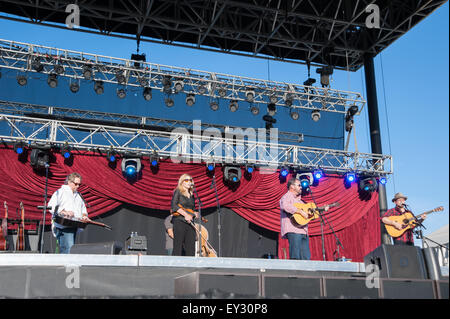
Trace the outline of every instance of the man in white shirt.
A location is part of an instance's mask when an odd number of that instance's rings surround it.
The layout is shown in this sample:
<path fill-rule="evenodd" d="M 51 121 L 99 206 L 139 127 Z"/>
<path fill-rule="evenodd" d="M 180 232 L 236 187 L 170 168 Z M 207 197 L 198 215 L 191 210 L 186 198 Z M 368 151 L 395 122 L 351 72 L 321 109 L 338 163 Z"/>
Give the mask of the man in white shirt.
<path fill-rule="evenodd" d="M 65 218 L 72 219 L 77 219 L 83 221 L 89 220 L 88 215 L 84 201 L 82 197 L 77 191 L 81 183 L 81 175 L 77 173 L 71 173 L 66 179 L 65 184 L 54 193 L 51 198 L 48 205 L 51 207 L 51 212 L 53 215 L 57 214 Z M 52 225 L 53 234 L 56 238 L 58 242 L 61 253 L 69 254 L 70 248 L 74 245 L 77 233 L 79 229 L 78 227 L 72 227 L 60 225 L 53 220 Z"/>

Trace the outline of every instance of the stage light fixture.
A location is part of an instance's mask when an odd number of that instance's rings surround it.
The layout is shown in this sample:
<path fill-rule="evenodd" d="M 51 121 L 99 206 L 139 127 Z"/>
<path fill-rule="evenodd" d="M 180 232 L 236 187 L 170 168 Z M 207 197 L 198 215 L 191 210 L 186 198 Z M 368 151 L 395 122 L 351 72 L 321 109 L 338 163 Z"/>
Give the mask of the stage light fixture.
<path fill-rule="evenodd" d="M 141 169 L 141 162 L 140 158 L 123 158 L 121 164 L 122 171 L 125 175 L 129 177 L 134 177 L 138 175 Z"/>
<path fill-rule="evenodd" d="M 206 163 L 207 171 L 212 172 L 214 170 L 215 166 L 216 165 L 212 162 L 208 163 Z"/>
<path fill-rule="evenodd" d="M 116 77 L 117 82 L 120 84 L 125 84 L 126 82 L 126 78 L 124 74 L 124 71 L 122 70 L 117 70 L 115 75 Z"/>
<path fill-rule="evenodd" d="M 275 104 L 278 102 L 278 97 L 274 94 L 272 94 L 269 99 L 270 101 L 270 103 Z"/>
<path fill-rule="evenodd" d="M 93 74 L 92 69 L 92 67 L 88 65 L 83 65 L 82 70 L 83 77 L 87 80 L 90 80 L 91 79 Z"/>
<path fill-rule="evenodd" d="M 95 81 L 94 84 L 94 91 L 98 94 L 103 94 L 104 92 L 104 86 L 102 81 Z"/>
<path fill-rule="evenodd" d="M 311 86 L 317 81 L 313 78 L 308 78 L 304 83 L 303 81 L 303 85 L 306 86 Z"/>
<path fill-rule="evenodd" d="M 24 143 L 23 142 L 19 142 L 14 144 L 14 151 L 18 154 L 20 155 L 23 154 L 25 147 Z"/>
<path fill-rule="evenodd" d="M 263 121 L 264 120 L 266 124 L 265 125 L 266 129 L 269 129 L 273 127 L 273 124 L 277 123 L 276 122 L 276 118 L 275 120 L 272 116 L 268 115 L 264 115 L 263 117 Z"/>
<path fill-rule="evenodd" d="M 238 110 L 239 106 L 237 101 L 235 100 L 231 100 L 229 106 L 230 111 L 232 112 L 236 112 Z"/>
<path fill-rule="evenodd" d="M 226 182 L 234 184 L 239 182 L 241 178 L 241 174 L 242 175 L 240 167 L 239 167 L 228 166 L 224 168 L 224 172 L 223 179 L 224 177 L 224 182 Z"/>
<path fill-rule="evenodd" d="M 54 70 L 53 68 L 54 73 L 57 73 L 55 74 L 60 75 L 64 73 L 64 67 L 62 65 L 58 64 L 54 65 Z"/>
<path fill-rule="evenodd" d="M 185 102 L 188 106 L 192 106 L 194 105 L 196 101 L 195 96 L 194 94 L 188 94 L 186 97 Z"/>
<path fill-rule="evenodd" d="M 323 171 L 321 169 L 317 169 L 313 171 L 313 176 L 315 180 L 320 180 L 324 175 Z"/>
<path fill-rule="evenodd" d="M 61 148 L 61 153 L 65 159 L 69 159 L 71 156 L 71 147 L 67 144 L 69 143 L 65 143 Z"/>
<path fill-rule="evenodd" d="M 258 115 L 259 113 L 259 107 L 257 106 L 252 106 L 250 109 L 252 114 L 254 115 Z"/>
<path fill-rule="evenodd" d="M 293 111 L 291 108 L 290 113 L 290 115 L 293 120 L 298 120 L 299 118 L 299 113 L 297 111 Z"/>
<path fill-rule="evenodd" d="M 348 183 L 352 183 L 356 181 L 356 173 L 352 172 L 347 172 L 345 175 L 345 181 Z"/>
<path fill-rule="evenodd" d="M 49 162 L 49 154 L 46 150 L 38 149 L 33 149 L 30 156 L 30 164 L 33 168 L 38 169 L 44 168 Z"/>
<path fill-rule="evenodd" d="M 250 103 L 254 101 L 255 95 L 255 91 L 253 90 L 248 90 L 245 92 L 246 100 Z"/>
<path fill-rule="evenodd" d="M 252 174 L 253 173 L 255 169 L 254 165 L 248 164 L 246 166 L 246 171 L 248 174 Z"/>
<path fill-rule="evenodd" d="M 176 80 L 174 84 L 175 92 L 178 93 L 182 91 L 184 87 L 184 82 L 181 80 Z"/>
<path fill-rule="evenodd" d="M 226 96 L 226 91 L 227 93 L 226 89 L 222 88 L 219 88 L 218 91 L 219 96 L 223 98 L 224 97 Z"/>
<path fill-rule="evenodd" d="M 163 92 L 164 92 L 168 94 L 172 92 L 171 86 L 172 84 L 171 77 L 167 75 L 166 75 L 162 77 Z"/>
<path fill-rule="evenodd" d="M 352 117 L 357 114 L 358 110 L 358 107 L 355 105 L 353 105 L 348 109 L 347 114 Z"/>
<path fill-rule="evenodd" d="M 356 105 L 352 105 L 347 111 L 345 119 L 345 130 L 348 132 L 350 132 L 353 126 L 354 122 L 353 118 L 356 113 L 358 112 L 358 108 Z"/>
<path fill-rule="evenodd" d="M 137 62 L 139 61 L 146 62 L 146 57 L 145 53 L 143 54 L 131 54 L 131 60 L 134 60 L 134 67 L 138 69 L 141 67 L 141 62 Z"/>
<path fill-rule="evenodd" d="M 149 87 L 145 87 L 143 91 L 143 96 L 146 101 L 150 101 L 152 98 L 152 89 Z"/>
<path fill-rule="evenodd" d="M 371 192 L 369 193 L 376 191 L 378 187 L 378 184 L 375 178 L 373 177 L 368 177 L 364 178 L 361 178 L 359 182 L 359 189 L 366 192 Z"/>
<path fill-rule="evenodd" d="M 117 158 L 117 153 L 112 149 L 111 149 L 107 152 L 106 157 L 108 161 L 108 162 L 112 163 L 116 162 Z"/>
<path fill-rule="evenodd" d="M 21 86 L 25 86 L 27 83 L 27 77 L 22 75 L 18 75 L 20 76 L 17 76 L 17 83 Z"/>
<path fill-rule="evenodd" d="M 283 177 L 285 177 L 289 174 L 289 170 L 286 166 L 282 166 L 284 167 L 281 167 L 280 171 L 280 175 Z"/>
<path fill-rule="evenodd" d="M 313 176 L 313 174 L 309 173 L 298 173 L 296 176 L 296 177 L 300 182 L 301 187 L 306 190 L 307 189 L 308 189 L 313 182 L 314 181 Z"/>
<path fill-rule="evenodd" d="M 320 80 L 322 87 L 329 87 L 330 85 L 329 75 L 333 74 L 333 68 L 330 66 L 326 66 L 316 70 L 317 73 L 320 74 Z"/>
<path fill-rule="evenodd" d="M 71 92 L 73 93 L 77 93 L 79 91 L 80 87 L 78 83 L 76 82 L 71 82 L 69 87 Z"/>
<path fill-rule="evenodd" d="M 40 62 L 40 58 L 38 57 L 33 57 L 31 63 L 31 67 L 37 72 L 42 72 L 44 68 L 43 64 Z"/>
<path fill-rule="evenodd" d="M 201 84 L 202 85 L 199 85 L 198 89 L 198 93 L 201 95 L 205 94 L 207 91 L 207 87 L 205 85 Z"/>
<path fill-rule="evenodd" d="M 151 166 L 153 167 L 157 167 L 159 162 L 159 159 L 157 153 L 153 153 L 150 157 L 149 159 L 150 163 Z"/>
<path fill-rule="evenodd" d="M 290 107 L 291 105 L 292 107 L 293 101 L 294 99 L 293 94 L 289 93 L 287 93 L 285 97 L 285 104 Z"/>
<path fill-rule="evenodd" d="M 383 185 L 386 185 L 387 181 L 386 177 L 383 176 L 379 178 L 379 183 Z"/>
<path fill-rule="evenodd" d="M 168 97 L 169 98 L 165 98 L 165 105 L 168 107 L 173 107 L 174 105 L 174 101 L 173 99 Z"/>
<path fill-rule="evenodd" d="M 211 103 L 210 101 L 210 106 L 211 110 L 216 111 L 219 109 L 219 105 L 218 102 L 214 101 L 213 101 Z"/>
<path fill-rule="evenodd" d="M 52 88 L 56 88 L 58 84 L 57 77 L 57 75 L 55 74 L 49 74 L 47 81 L 48 85 Z"/>
<path fill-rule="evenodd" d="M 140 77 L 139 76 L 138 81 L 140 85 L 140 86 L 145 87 L 149 86 L 148 85 L 148 79 L 147 79 L 144 77 Z"/>
<path fill-rule="evenodd" d="M 126 97 L 126 93 L 125 89 L 117 89 L 116 93 L 118 97 L 118 98 L 122 99 Z"/>
<path fill-rule="evenodd" d="M 312 111 L 311 115 L 311 119 L 315 122 L 318 122 L 320 120 L 321 116 L 320 112 L 319 110 L 316 110 Z"/>
<path fill-rule="evenodd" d="M 267 106 L 267 112 L 269 116 L 274 116 L 276 113 L 276 105 L 272 103 L 269 103 Z"/>

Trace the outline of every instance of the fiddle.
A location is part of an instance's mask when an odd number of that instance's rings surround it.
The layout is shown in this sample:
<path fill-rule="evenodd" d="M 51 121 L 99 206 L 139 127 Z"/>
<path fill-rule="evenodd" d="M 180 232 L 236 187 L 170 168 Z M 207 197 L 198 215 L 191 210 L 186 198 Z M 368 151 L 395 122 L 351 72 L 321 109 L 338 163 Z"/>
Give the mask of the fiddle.
<path fill-rule="evenodd" d="M 25 249 L 25 237 L 24 230 L 25 232 L 24 216 L 25 212 L 24 211 L 24 207 L 22 202 L 20 202 L 21 216 L 21 221 L 18 226 L 17 234 L 16 249 L 18 251 L 24 251 Z"/>

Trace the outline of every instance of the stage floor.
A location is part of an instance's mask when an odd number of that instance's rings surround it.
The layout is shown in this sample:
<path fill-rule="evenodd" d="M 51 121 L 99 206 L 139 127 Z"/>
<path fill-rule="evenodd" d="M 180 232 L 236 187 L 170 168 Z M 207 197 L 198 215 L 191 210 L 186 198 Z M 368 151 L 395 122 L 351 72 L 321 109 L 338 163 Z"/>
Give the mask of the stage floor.
<path fill-rule="evenodd" d="M 378 289 L 367 289 L 367 281 L 364 263 L 311 261 L 248 258 L 222 258 L 124 255 L 104 255 L 72 254 L 67 255 L 22 253 L 1 253 L 0 258 L 0 298 L 7 298 L 199 298 L 212 291 L 218 291 L 246 298 L 284 298 L 288 297 L 303 298 L 338 298 L 347 295 L 351 298 L 378 298 L 383 296 Z M 417 280 L 422 285 L 432 284 L 435 294 L 437 282 L 429 280 Z M 447 282 L 447 297 L 448 295 L 448 267 L 442 267 L 441 272 Z"/>

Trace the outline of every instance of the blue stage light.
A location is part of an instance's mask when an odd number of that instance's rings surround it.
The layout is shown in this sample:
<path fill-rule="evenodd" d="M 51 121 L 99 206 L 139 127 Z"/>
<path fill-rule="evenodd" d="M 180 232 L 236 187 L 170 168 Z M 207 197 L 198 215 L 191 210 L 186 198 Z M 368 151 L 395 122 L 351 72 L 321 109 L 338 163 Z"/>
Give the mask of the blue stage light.
<path fill-rule="evenodd" d="M 346 178 L 345 176 L 347 182 L 352 183 L 356 181 L 356 174 L 352 172 L 350 172 L 346 174 Z"/>
<path fill-rule="evenodd" d="M 318 169 L 314 171 L 313 175 L 315 180 L 320 180 L 323 176 L 323 171 L 319 169 Z"/>
<path fill-rule="evenodd" d="M 141 169 L 141 160 L 138 158 L 124 158 L 122 159 L 122 163 L 121 165 L 123 174 L 127 176 L 127 177 L 134 178 L 140 173 Z"/>
<path fill-rule="evenodd" d="M 110 155 L 109 158 L 110 163 L 111 162 L 115 162 L 116 158 L 115 155 Z"/>
<path fill-rule="evenodd" d="M 387 183 L 387 179 L 384 177 L 380 177 L 379 182 L 380 184 L 385 185 Z"/>
<path fill-rule="evenodd" d="M 157 166 L 158 165 L 158 161 L 156 159 L 152 159 L 151 161 L 151 165 L 153 166 Z"/>
<path fill-rule="evenodd" d="M 213 171 L 215 166 L 214 163 L 208 163 L 207 166 L 207 170 L 211 172 L 212 171 Z"/>
<path fill-rule="evenodd" d="M 310 186 L 310 182 L 306 179 L 302 179 L 304 180 L 301 180 L 301 187 L 304 189 L 308 188 Z"/>
<path fill-rule="evenodd" d="M 289 173 L 289 170 L 287 168 L 283 167 L 282 169 L 281 167 L 280 173 L 282 177 L 286 177 Z"/>
<path fill-rule="evenodd" d="M 136 172 L 136 167 L 132 166 L 133 165 L 128 165 L 126 168 L 126 174 L 131 176 L 135 174 Z"/>
<path fill-rule="evenodd" d="M 250 174 L 252 174 L 254 171 L 254 166 L 252 165 L 246 165 L 246 172 Z"/>
<path fill-rule="evenodd" d="M 70 147 L 66 144 L 61 148 L 61 153 L 65 159 L 67 159 L 71 157 L 71 151 Z"/>
<path fill-rule="evenodd" d="M 22 144 L 16 144 L 14 147 L 15 152 L 20 155 L 21 154 L 24 152 L 24 146 L 23 148 Z"/>

